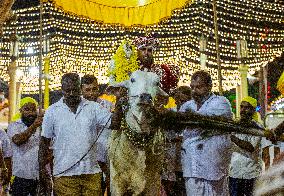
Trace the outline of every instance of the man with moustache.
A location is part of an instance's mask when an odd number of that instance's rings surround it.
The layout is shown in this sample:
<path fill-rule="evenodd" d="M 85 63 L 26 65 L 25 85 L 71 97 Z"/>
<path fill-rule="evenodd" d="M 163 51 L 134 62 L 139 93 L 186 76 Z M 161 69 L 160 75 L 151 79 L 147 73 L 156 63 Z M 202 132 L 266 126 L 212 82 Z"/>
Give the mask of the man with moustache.
<path fill-rule="evenodd" d="M 42 115 L 38 114 L 37 109 L 38 103 L 33 98 L 29 97 L 24 97 L 20 102 L 20 110 L 21 118 L 15 122 L 9 124 L 8 129 L 8 135 L 11 141 L 13 153 L 12 162 L 13 162 L 12 169 L 12 174 L 16 177 L 11 187 L 13 196 L 26 196 L 28 195 L 35 196 L 38 183 L 39 172 L 38 167 L 39 167 L 38 160 L 39 141 L 40 127 L 42 123 Z"/>
<path fill-rule="evenodd" d="M 262 170 L 261 153 L 260 154 L 261 148 L 261 142 L 262 138 L 258 136 L 255 136 L 243 134 L 236 134 L 236 137 L 245 141 L 249 142 L 251 154 L 251 156 L 245 156 L 239 153 L 234 152 L 231 160 L 230 171 L 230 196 L 253 196 L 254 185 L 256 180 L 260 175 Z M 257 121 L 257 114 L 256 110 L 257 104 L 257 100 L 249 96 L 243 98 L 240 107 L 240 122 L 246 124 L 246 125 L 250 124 L 253 126 L 263 128 Z"/>
<path fill-rule="evenodd" d="M 231 157 L 233 151 L 240 151 L 240 149 L 249 150 L 249 146 L 250 145 L 234 136 L 226 135 L 216 135 L 202 140 L 201 135 L 203 129 L 197 128 L 192 128 L 188 127 L 183 133 L 182 156 L 183 177 L 185 178 L 186 190 L 188 196 L 213 196 L 211 195 L 225 196 L 229 195 L 228 178 L 228 174 Z M 218 116 L 230 119 L 232 117 L 231 106 L 228 100 L 222 96 L 218 96 L 211 92 L 212 86 L 212 80 L 209 73 L 204 71 L 197 71 L 192 76 L 190 85 L 192 94 L 192 100 L 188 101 L 181 106 L 180 111 L 181 112 L 191 111 L 206 116 Z M 239 149 L 236 145 L 240 147 Z"/>
<path fill-rule="evenodd" d="M 50 192 L 50 180 L 45 166 L 47 162 L 46 154 L 52 142 L 54 161 L 53 169 L 54 183 L 54 195 L 90 195 L 99 196 L 102 194 L 101 185 L 101 172 L 97 159 L 96 143 L 101 131 L 106 128 L 115 129 L 120 128 L 121 108 L 117 107 L 113 115 L 107 110 L 97 103 L 93 101 L 89 101 L 81 97 L 81 85 L 79 75 L 75 73 L 67 73 L 62 76 L 61 83 L 61 88 L 64 96 L 57 102 L 49 107 L 46 112 L 44 117 L 42 129 L 39 153 L 40 178 L 40 182 L 43 191 Z"/>
<path fill-rule="evenodd" d="M 179 77 L 179 69 L 177 66 L 173 65 L 164 64 L 158 65 L 160 64 L 155 64 L 153 55 L 154 53 L 158 48 L 160 44 L 159 40 L 151 36 L 148 36 L 144 37 L 140 37 L 133 41 L 133 43 L 136 47 L 138 51 L 138 60 L 140 64 L 140 70 L 145 71 L 153 72 L 157 74 L 160 78 L 160 85 L 163 90 L 167 93 L 169 93 L 174 90 L 177 86 L 178 81 Z"/>

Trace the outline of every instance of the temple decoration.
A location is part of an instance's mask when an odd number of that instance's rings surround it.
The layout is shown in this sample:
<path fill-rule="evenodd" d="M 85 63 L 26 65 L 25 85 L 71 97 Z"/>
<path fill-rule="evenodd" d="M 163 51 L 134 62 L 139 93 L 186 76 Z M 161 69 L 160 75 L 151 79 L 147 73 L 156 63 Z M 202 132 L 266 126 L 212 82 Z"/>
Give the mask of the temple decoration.
<path fill-rule="evenodd" d="M 181 8 L 187 4 L 193 2 L 190 0 L 144 0 L 140 1 L 134 0 L 126 0 L 122 1 L 118 0 L 91 0 L 93 1 L 85 0 L 50 0 L 55 7 L 64 11 L 65 12 L 78 17 L 89 19 L 100 22 L 111 24 L 120 24 L 125 26 L 140 25 L 151 25 L 160 22 L 160 20 L 170 17 L 172 14 L 173 10 Z"/>
<path fill-rule="evenodd" d="M 123 40 L 134 40 L 149 33 L 158 38 L 162 44 L 154 54 L 155 64 L 171 64 L 178 65 L 180 69 L 180 78 L 179 85 L 185 85 L 189 84 L 192 73 L 200 69 L 200 62 L 199 41 L 202 34 L 207 37 L 206 56 L 207 54 L 206 69 L 211 73 L 213 81 L 213 90 L 218 92 L 217 64 L 215 47 L 212 6 L 207 0 L 199 0 L 192 4 L 189 4 L 181 9 L 173 12 L 171 17 L 157 24 L 145 26 L 134 26 L 126 28 L 124 25 L 102 24 L 89 19 L 67 14 L 50 3 L 45 3 L 43 19 L 44 34 L 50 38 L 50 78 L 49 83 L 50 90 L 60 89 L 60 77 L 67 72 L 76 72 L 82 75 L 92 73 L 98 78 L 100 83 L 108 83 L 108 68 L 112 57 Z M 241 62 L 237 57 L 236 46 L 236 41 L 241 37 L 246 39 L 249 56 L 245 61 L 250 74 L 256 72 L 261 67 L 272 61 L 283 52 L 284 46 L 283 20 L 284 6 L 279 3 L 270 3 L 265 1 L 253 0 L 236 1 L 230 0 L 218 1 L 218 19 L 223 22 L 219 24 L 220 48 L 220 54 L 222 69 L 222 82 L 224 91 L 235 88 L 240 82 L 240 74 L 237 70 Z M 16 26 L 17 34 L 23 39 L 19 45 L 19 51 L 18 68 L 24 73 L 22 78 L 23 84 L 23 93 L 38 93 L 38 76 L 31 73 L 31 67 L 38 68 L 39 38 L 39 25 L 38 20 L 39 6 L 15 10 L 19 19 L 14 23 L 3 28 L 4 32 L 0 45 L 0 76 L 5 82 L 9 80 L 7 69 L 10 61 L 9 52 L 9 38 Z M 33 48 L 33 53 L 28 53 L 28 48 Z M 266 44 L 266 49 L 261 48 Z"/>

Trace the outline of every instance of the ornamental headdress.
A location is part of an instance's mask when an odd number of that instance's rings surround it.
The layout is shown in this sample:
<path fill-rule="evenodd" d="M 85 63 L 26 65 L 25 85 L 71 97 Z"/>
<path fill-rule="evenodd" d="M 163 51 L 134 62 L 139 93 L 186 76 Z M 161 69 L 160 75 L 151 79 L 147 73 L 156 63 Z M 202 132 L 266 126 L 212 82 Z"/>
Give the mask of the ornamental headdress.
<path fill-rule="evenodd" d="M 143 47 L 152 47 L 153 50 L 156 50 L 160 45 L 160 44 L 159 40 L 151 36 L 147 36 L 145 37 L 140 37 L 134 40 L 133 43 L 137 48 L 137 49 L 141 49 Z"/>

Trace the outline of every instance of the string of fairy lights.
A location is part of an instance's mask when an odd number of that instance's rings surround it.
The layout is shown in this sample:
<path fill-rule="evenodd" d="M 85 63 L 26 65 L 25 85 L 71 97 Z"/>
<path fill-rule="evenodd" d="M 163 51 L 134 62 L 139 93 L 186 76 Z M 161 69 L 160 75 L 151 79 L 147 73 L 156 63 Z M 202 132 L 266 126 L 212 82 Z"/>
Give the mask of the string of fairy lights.
<path fill-rule="evenodd" d="M 44 38 L 50 39 L 50 88 L 54 90 L 59 88 L 61 75 L 67 72 L 76 72 L 82 75 L 89 73 L 95 74 L 98 78 L 100 83 L 105 83 L 109 80 L 106 74 L 111 57 L 124 39 L 132 40 L 149 32 L 159 39 L 162 44 L 160 48 L 155 54 L 155 62 L 160 64 L 165 63 L 179 65 L 181 74 L 180 84 L 188 84 L 192 73 L 200 69 L 199 56 L 199 43 L 202 33 L 208 40 L 206 49 L 208 69 L 213 79 L 213 90 L 218 90 L 217 67 L 214 33 L 213 14 L 211 2 L 207 0 L 196 0 L 194 4 L 189 5 L 180 10 L 174 12 L 171 18 L 164 20 L 160 23 L 144 27 L 136 26 L 129 28 L 119 25 L 97 23 L 88 19 L 66 14 L 49 3 L 44 4 L 43 27 Z M 252 75 L 260 67 L 265 65 L 283 52 L 284 44 L 284 6 L 280 4 L 267 2 L 259 0 L 245 0 L 239 1 L 226 0 L 217 2 L 220 44 L 220 52 L 222 69 L 223 85 L 224 90 L 230 90 L 240 83 L 238 68 L 241 62 L 236 53 L 236 41 L 241 38 L 247 41 L 249 57 L 243 61 L 249 66 L 249 71 Z M 38 69 L 39 39 L 39 6 L 16 10 L 14 11 L 18 16 L 18 21 L 11 25 L 4 28 L 4 35 L 0 43 L 0 77 L 8 81 L 7 68 L 10 62 L 9 53 L 9 37 L 17 28 L 17 33 L 22 39 L 19 46 L 19 57 L 18 61 L 19 77 L 23 85 L 23 93 L 36 93 L 38 89 L 38 75 L 30 71 Z M 27 48 L 32 48 L 33 52 L 27 52 Z"/>

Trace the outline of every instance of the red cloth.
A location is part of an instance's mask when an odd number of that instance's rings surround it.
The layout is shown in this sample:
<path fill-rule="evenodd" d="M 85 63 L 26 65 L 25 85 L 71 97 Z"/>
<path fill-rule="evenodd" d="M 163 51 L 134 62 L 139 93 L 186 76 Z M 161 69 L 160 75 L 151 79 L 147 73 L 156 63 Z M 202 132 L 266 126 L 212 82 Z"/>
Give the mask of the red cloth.
<path fill-rule="evenodd" d="M 167 64 L 158 65 L 156 64 L 151 67 L 151 71 L 152 71 L 157 74 L 161 78 L 160 85 L 163 90 L 167 93 L 169 93 L 176 88 L 179 80 L 179 70 L 177 66 L 173 65 L 165 65 Z"/>
<path fill-rule="evenodd" d="M 168 93 L 172 90 L 176 88 L 179 80 L 178 75 L 179 75 L 175 69 L 170 67 L 170 66 L 163 64 L 165 65 L 161 65 L 161 67 L 164 71 L 164 75 L 162 77 L 161 81 L 161 85 L 162 89 Z"/>

